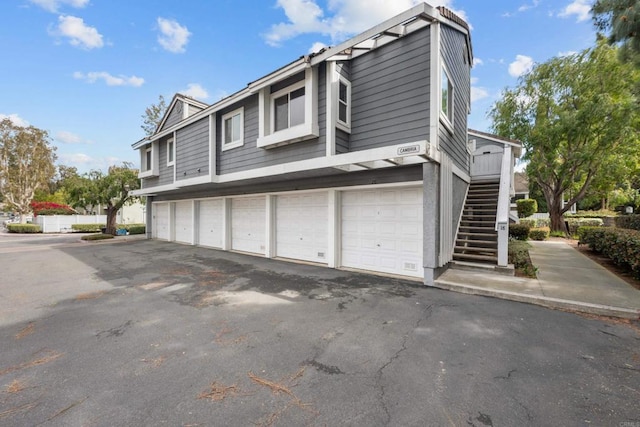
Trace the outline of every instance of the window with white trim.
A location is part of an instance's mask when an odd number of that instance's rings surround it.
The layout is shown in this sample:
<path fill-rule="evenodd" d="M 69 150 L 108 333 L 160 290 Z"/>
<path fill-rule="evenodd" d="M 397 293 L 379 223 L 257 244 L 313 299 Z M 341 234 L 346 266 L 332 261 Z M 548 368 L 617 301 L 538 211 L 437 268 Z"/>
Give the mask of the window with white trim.
<path fill-rule="evenodd" d="M 222 151 L 241 146 L 244 144 L 244 139 L 243 135 L 244 131 L 243 108 L 239 108 L 222 116 Z"/>
<path fill-rule="evenodd" d="M 351 129 L 351 82 L 341 77 L 338 81 L 337 96 L 337 126 L 349 133 Z"/>
<path fill-rule="evenodd" d="M 143 156 L 144 161 L 143 170 L 146 171 L 151 171 L 152 169 L 153 164 L 152 159 L 153 159 L 152 154 L 152 147 L 151 145 L 149 146 L 144 151 L 144 158 Z"/>
<path fill-rule="evenodd" d="M 256 145 L 261 148 L 272 148 L 319 137 L 318 114 L 318 79 L 316 67 L 309 67 L 297 74 L 281 80 L 270 83 L 261 88 L 259 95 L 259 134 Z"/>
<path fill-rule="evenodd" d="M 305 91 L 304 82 L 303 82 L 272 94 L 272 128 L 277 132 L 303 124 L 305 120 Z"/>
<path fill-rule="evenodd" d="M 175 162 L 174 163 L 175 155 L 175 148 L 174 141 L 173 139 L 169 139 L 166 144 L 167 150 L 167 166 L 173 166 Z"/>
<path fill-rule="evenodd" d="M 441 70 L 441 94 L 440 117 L 442 122 L 443 122 L 450 132 L 453 132 L 454 110 L 454 96 L 455 88 L 445 67 L 443 66 Z"/>

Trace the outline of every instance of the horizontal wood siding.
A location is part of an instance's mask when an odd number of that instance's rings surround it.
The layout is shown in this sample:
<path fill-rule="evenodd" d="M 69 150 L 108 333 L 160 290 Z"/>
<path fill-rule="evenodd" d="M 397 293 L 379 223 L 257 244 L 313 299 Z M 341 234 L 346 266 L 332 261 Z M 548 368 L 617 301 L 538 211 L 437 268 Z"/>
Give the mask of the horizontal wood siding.
<path fill-rule="evenodd" d="M 182 120 L 183 114 L 182 110 L 183 106 L 182 101 L 177 101 L 173 108 L 169 114 L 161 130 L 167 129 L 174 125 Z"/>
<path fill-rule="evenodd" d="M 168 135 L 160 140 L 159 147 L 159 174 L 158 185 L 162 185 L 171 184 L 174 182 L 174 166 L 167 166 L 167 141 L 174 136 Z"/>
<path fill-rule="evenodd" d="M 350 73 L 352 86 L 352 117 L 351 134 L 348 147 L 349 151 L 357 151 L 402 143 L 428 139 L 429 133 L 430 69 L 430 29 L 427 27 L 352 60 Z"/>
<path fill-rule="evenodd" d="M 349 143 L 350 135 L 346 132 L 340 129 L 336 128 L 336 153 L 341 154 L 349 152 Z"/>
<path fill-rule="evenodd" d="M 189 105 L 188 108 L 189 108 L 188 115 L 189 116 L 193 115 L 200 111 L 202 111 L 202 108 L 191 105 Z"/>
<path fill-rule="evenodd" d="M 209 139 L 208 116 L 177 131 L 176 144 L 176 180 L 189 179 L 195 178 L 201 176 L 205 176 L 209 174 Z"/>
<path fill-rule="evenodd" d="M 325 65 L 321 64 L 318 74 L 319 83 L 318 110 L 318 121 L 320 133 L 320 138 L 290 144 L 284 146 L 267 149 L 257 147 L 256 143 L 258 136 L 258 95 L 251 96 L 221 111 L 216 115 L 217 167 L 220 175 L 313 158 L 325 156 L 326 126 L 326 98 Z M 221 151 L 222 125 L 221 118 L 224 114 L 244 106 L 244 145 L 225 151 Z"/>
<path fill-rule="evenodd" d="M 155 187 L 159 185 L 159 178 L 157 177 L 148 177 L 150 178 L 145 178 L 141 179 L 141 188 L 145 189 L 146 188 L 150 188 Z"/>
<path fill-rule="evenodd" d="M 468 110 L 470 103 L 470 66 L 467 57 L 465 35 L 445 25 L 441 25 L 441 54 L 455 88 L 454 93 L 454 131 L 452 135 L 444 126 L 440 126 L 440 148 L 449 155 L 457 166 L 468 173 L 470 166 L 470 157 L 467 151 L 467 130 Z"/>

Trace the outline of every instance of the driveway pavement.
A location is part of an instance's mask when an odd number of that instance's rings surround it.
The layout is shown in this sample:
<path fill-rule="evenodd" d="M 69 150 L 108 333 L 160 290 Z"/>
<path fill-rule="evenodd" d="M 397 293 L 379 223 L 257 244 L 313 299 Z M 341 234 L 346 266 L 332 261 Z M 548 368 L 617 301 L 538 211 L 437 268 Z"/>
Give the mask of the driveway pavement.
<path fill-rule="evenodd" d="M 520 425 L 607 426 L 640 425 L 640 336 L 637 322 L 607 322 L 525 304 L 428 288 L 409 282 L 168 243 L 140 240 L 81 244 L 74 235 L 57 238 L 0 238 L 0 349 L 0 425 L 91 426 L 170 425 L 175 426 L 330 426 L 340 425 L 385 426 L 505 426 Z"/>

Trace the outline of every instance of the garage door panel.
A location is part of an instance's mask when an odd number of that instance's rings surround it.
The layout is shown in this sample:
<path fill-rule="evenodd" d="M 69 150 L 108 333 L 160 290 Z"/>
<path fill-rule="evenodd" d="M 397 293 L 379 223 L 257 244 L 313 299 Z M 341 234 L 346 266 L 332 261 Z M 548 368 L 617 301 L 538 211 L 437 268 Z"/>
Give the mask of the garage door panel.
<path fill-rule="evenodd" d="M 265 207 L 266 199 L 262 195 L 261 197 L 238 198 L 232 200 L 231 216 L 232 228 L 231 232 L 232 236 L 232 249 L 242 251 L 263 254 L 265 253 L 265 231 L 266 211 Z"/>
<path fill-rule="evenodd" d="M 325 263 L 328 241 L 328 194 L 324 192 L 277 195 L 276 202 L 276 256 L 315 262 Z M 357 218 L 357 210 L 351 214 Z"/>
<path fill-rule="evenodd" d="M 422 268 L 422 188 L 416 188 L 361 190 L 343 192 L 341 196 L 342 204 L 341 210 L 342 216 L 341 225 L 342 229 L 341 248 L 342 266 L 419 277 L 423 277 Z"/>
<path fill-rule="evenodd" d="M 183 243 L 193 243 L 193 205 L 192 201 L 182 201 L 175 203 L 174 219 L 175 241 Z"/>
<path fill-rule="evenodd" d="M 153 238 L 163 240 L 169 240 L 169 226 L 168 203 L 154 203 L 153 206 L 154 213 L 153 234 Z"/>
<path fill-rule="evenodd" d="M 198 244 L 209 247 L 222 248 L 223 230 L 223 201 L 221 200 L 203 200 L 199 202 L 198 217 Z"/>

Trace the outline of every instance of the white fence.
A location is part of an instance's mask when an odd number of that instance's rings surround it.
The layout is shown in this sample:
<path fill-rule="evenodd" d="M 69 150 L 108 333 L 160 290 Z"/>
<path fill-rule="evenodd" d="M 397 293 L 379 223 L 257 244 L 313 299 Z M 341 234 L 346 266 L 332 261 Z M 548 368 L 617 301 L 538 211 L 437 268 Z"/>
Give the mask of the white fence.
<path fill-rule="evenodd" d="M 33 223 L 40 225 L 43 233 L 48 233 L 71 232 L 73 224 L 106 224 L 106 215 L 40 215 L 34 218 Z"/>

